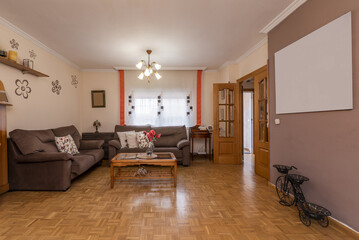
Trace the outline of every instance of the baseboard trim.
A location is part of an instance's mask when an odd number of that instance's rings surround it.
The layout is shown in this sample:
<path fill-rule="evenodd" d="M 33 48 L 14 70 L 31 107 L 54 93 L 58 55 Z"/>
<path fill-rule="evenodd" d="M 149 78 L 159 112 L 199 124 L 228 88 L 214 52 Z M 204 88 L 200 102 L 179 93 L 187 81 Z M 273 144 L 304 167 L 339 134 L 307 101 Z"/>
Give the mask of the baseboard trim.
<path fill-rule="evenodd" d="M 332 221 L 333 220 L 330 224 L 331 224 L 354 236 L 358 237 L 359 236 L 359 232 L 352 228 L 346 224 L 342 222 L 331 216 L 329 217 Z M 274 189 L 276 189 L 275 185 L 269 181 L 268 180 L 267 185 L 270 187 Z"/>
<path fill-rule="evenodd" d="M 4 193 L 8 191 L 9 191 L 9 184 L 4 184 L 6 185 L 1 185 L 0 188 L 0 194 Z"/>

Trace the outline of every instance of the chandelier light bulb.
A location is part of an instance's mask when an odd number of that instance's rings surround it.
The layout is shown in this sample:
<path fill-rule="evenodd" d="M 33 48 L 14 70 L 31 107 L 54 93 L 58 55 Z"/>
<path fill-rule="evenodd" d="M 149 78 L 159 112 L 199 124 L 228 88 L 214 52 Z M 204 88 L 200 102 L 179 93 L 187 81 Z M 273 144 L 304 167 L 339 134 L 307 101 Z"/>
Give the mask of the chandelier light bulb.
<path fill-rule="evenodd" d="M 155 72 L 155 76 L 157 80 L 161 79 L 163 77 L 157 72 Z"/>
<path fill-rule="evenodd" d="M 145 76 L 147 77 L 151 75 L 150 69 L 148 68 L 147 67 L 144 73 Z"/>
<path fill-rule="evenodd" d="M 139 76 L 137 77 L 141 80 L 143 80 L 144 76 L 144 72 L 141 72 Z"/>
<path fill-rule="evenodd" d="M 144 61 L 142 60 L 136 64 L 136 67 L 139 69 L 141 69 L 144 63 Z"/>
<path fill-rule="evenodd" d="M 157 69 L 155 70 L 160 70 L 161 69 L 161 65 L 155 62 L 154 65 L 154 67 Z"/>
<path fill-rule="evenodd" d="M 150 74 L 154 73 L 153 72 L 153 70 L 151 66 L 149 68 Z"/>

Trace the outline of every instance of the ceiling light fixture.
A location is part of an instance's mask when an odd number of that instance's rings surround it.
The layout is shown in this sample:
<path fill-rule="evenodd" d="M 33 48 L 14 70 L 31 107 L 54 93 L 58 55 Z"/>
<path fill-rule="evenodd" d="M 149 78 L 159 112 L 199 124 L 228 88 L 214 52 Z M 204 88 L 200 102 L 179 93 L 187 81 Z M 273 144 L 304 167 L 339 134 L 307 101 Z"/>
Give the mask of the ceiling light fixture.
<path fill-rule="evenodd" d="M 159 70 L 161 67 L 161 65 L 155 62 L 153 62 L 151 63 L 150 59 L 150 55 L 152 52 L 152 50 L 147 50 L 148 57 L 148 61 L 146 65 L 146 61 L 142 60 L 137 63 L 136 66 L 137 68 L 142 70 L 138 77 L 141 81 L 145 77 L 147 77 L 148 83 L 150 83 L 151 77 L 154 74 L 157 80 L 158 80 L 163 77 L 156 71 Z"/>

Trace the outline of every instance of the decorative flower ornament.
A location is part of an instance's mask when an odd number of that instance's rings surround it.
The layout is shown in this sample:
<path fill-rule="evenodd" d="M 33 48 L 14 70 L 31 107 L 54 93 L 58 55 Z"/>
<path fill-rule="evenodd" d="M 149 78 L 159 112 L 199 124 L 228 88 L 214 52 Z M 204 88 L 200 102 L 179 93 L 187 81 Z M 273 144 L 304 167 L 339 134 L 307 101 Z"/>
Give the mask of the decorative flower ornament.
<path fill-rule="evenodd" d="M 11 47 L 14 49 L 18 49 L 19 45 L 18 41 L 17 43 L 15 39 L 11 39 L 13 40 L 10 40 Z"/>
<path fill-rule="evenodd" d="M 15 82 L 15 83 L 17 87 L 15 90 L 15 94 L 18 96 L 23 96 L 24 99 L 26 99 L 28 98 L 28 94 L 31 93 L 31 88 L 29 86 L 29 82 L 26 80 L 20 81 L 22 80 L 17 79 Z"/>
<path fill-rule="evenodd" d="M 58 96 L 60 93 L 61 89 L 61 85 L 59 85 L 59 81 L 57 80 L 53 81 L 52 82 L 52 87 L 53 85 L 52 90 L 52 92 L 57 94 Z"/>
<path fill-rule="evenodd" d="M 71 75 L 72 80 L 71 83 L 76 89 L 78 85 L 78 83 L 77 76 L 75 75 Z"/>
<path fill-rule="evenodd" d="M 34 50 L 31 50 L 30 52 L 29 50 L 30 58 L 35 59 L 37 55 Z"/>

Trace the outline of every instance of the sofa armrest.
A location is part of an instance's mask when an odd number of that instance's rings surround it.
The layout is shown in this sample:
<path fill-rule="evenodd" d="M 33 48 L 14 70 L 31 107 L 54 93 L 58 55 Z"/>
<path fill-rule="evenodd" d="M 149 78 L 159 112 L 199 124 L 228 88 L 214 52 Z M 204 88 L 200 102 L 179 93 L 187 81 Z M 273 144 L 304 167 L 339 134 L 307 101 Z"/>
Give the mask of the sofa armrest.
<path fill-rule="evenodd" d="M 177 143 L 177 148 L 180 149 L 184 148 L 185 146 L 189 146 L 190 144 L 189 140 L 185 139 L 181 140 Z"/>
<path fill-rule="evenodd" d="M 17 162 L 24 163 L 38 163 L 42 162 L 61 161 L 67 161 L 72 159 L 72 155 L 67 153 L 59 152 L 39 152 L 35 153 L 26 155 L 20 155 L 16 156 L 16 158 Z"/>
<path fill-rule="evenodd" d="M 98 149 L 102 148 L 103 144 L 104 144 L 104 140 L 80 140 L 80 149 L 78 150 L 85 150 Z"/>
<path fill-rule="evenodd" d="M 110 140 L 108 143 L 108 145 L 113 147 L 117 149 L 121 149 L 121 145 L 119 140 L 115 139 L 114 140 Z"/>

